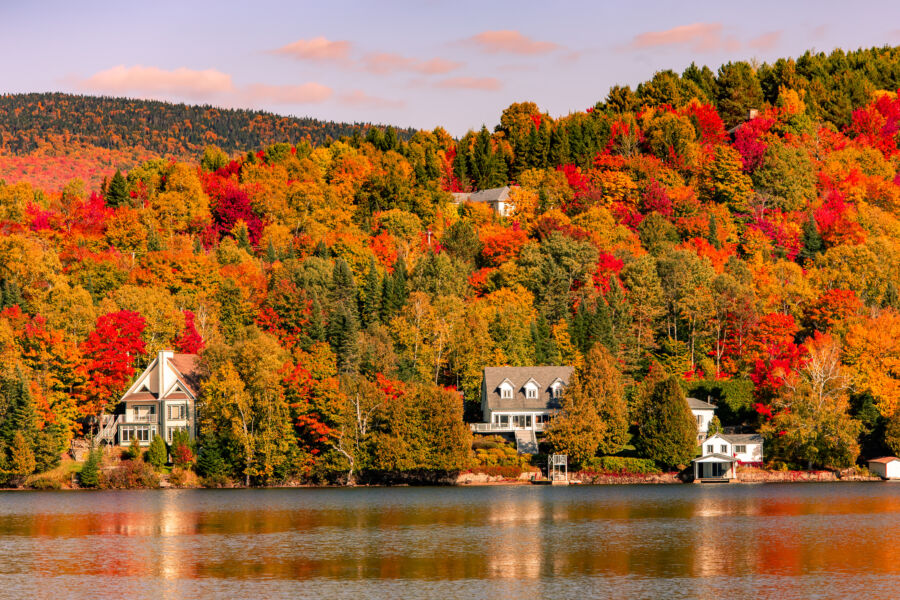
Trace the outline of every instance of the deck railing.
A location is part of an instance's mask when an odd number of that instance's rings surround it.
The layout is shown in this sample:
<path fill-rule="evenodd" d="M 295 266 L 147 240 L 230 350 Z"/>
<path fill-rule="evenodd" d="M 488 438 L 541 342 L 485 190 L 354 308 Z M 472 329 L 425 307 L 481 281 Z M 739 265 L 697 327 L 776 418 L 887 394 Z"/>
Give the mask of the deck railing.
<path fill-rule="evenodd" d="M 526 427 L 522 426 L 518 426 L 510 424 L 506 425 L 495 423 L 471 423 L 470 426 L 471 431 L 478 433 L 505 432 L 510 432 L 520 430 L 526 430 L 543 431 L 545 427 L 545 423 L 534 423 L 533 426 Z"/>

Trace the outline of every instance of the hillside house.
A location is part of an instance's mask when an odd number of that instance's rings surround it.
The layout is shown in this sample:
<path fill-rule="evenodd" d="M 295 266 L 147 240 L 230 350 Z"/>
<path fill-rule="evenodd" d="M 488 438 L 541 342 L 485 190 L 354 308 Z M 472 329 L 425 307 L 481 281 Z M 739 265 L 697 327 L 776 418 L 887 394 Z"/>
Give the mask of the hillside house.
<path fill-rule="evenodd" d="M 174 431 L 186 430 L 191 438 L 197 437 L 196 405 L 199 389 L 198 356 L 191 354 L 179 354 L 169 351 L 161 351 L 135 381 L 122 397 L 114 415 L 107 415 L 101 426 L 101 430 L 96 439 L 123 446 L 128 446 L 135 437 L 142 446 L 147 446 L 156 434 L 161 435 L 167 442 L 171 442 Z"/>
<path fill-rule="evenodd" d="M 459 193 L 452 193 L 455 203 L 460 204 L 465 202 L 482 203 L 487 204 L 494 212 L 500 216 L 508 216 L 512 213 L 513 205 L 510 200 L 510 193 L 513 189 L 517 189 L 517 186 L 503 186 L 505 187 L 487 189 L 475 192 Z"/>
<path fill-rule="evenodd" d="M 706 439 L 708 433 L 709 425 L 714 415 L 716 406 L 707 402 L 694 398 L 687 398 L 688 404 L 697 424 L 698 432 L 698 443 Z"/>
<path fill-rule="evenodd" d="M 536 433 L 543 431 L 551 416 L 559 408 L 562 395 L 572 376 L 574 369 L 570 366 L 528 366 L 524 367 L 485 367 L 482 385 L 481 402 L 484 423 L 472 424 L 472 430 L 477 433 L 514 433 L 519 450 L 534 454 L 537 450 Z"/>

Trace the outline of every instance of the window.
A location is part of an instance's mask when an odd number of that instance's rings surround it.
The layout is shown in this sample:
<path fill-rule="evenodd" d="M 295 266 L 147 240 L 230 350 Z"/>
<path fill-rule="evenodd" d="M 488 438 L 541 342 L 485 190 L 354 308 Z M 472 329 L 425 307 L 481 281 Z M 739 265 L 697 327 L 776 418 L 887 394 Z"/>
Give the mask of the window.
<path fill-rule="evenodd" d="M 712 444 L 708 444 L 710 445 L 707 445 L 707 453 L 711 453 L 710 454 L 714 453 L 714 447 Z"/>
<path fill-rule="evenodd" d="M 720 444 L 720 452 L 723 454 L 727 454 L 728 452 L 728 447 L 726 444 L 722 444 L 721 446 Z"/>
<path fill-rule="evenodd" d="M 133 417 L 135 422 L 156 422 L 156 405 L 135 405 L 133 408 Z"/>
<path fill-rule="evenodd" d="M 186 419 L 187 412 L 185 404 L 176 404 L 174 405 L 168 405 L 168 414 L 167 418 L 171 420 L 182 420 Z"/>
<path fill-rule="evenodd" d="M 746 453 L 746 445 L 735 445 L 734 448 L 734 452 L 737 454 L 741 454 Z"/>
<path fill-rule="evenodd" d="M 528 386 L 527 388 L 526 386 L 526 397 L 529 399 L 536 399 L 538 396 L 538 391 L 536 387 L 532 386 Z"/>
<path fill-rule="evenodd" d="M 702 426 L 703 424 L 703 420 L 702 415 L 697 415 L 696 417 L 698 426 Z"/>
<path fill-rule="evenodd" d="M 561 398 L 562 394 L 562 386 L 558 384 L 555 384 L 551 389 L 551 396 L 556 399 L 557 399 Z"/>
<path fill-rule="evenodd" d="M 173 440 L 173 436 L 176 431 L 184 431 L 187 429 L 182 426 L 171 427 L 167 428 L 167 440 L 170 444 Z"/>
<path fill-rule="evenodd" d="M 505 385 L 501 387 L 501 398 L 506 399 L 510 399 L 513 397 L 512 392 L 512 388 L 508 386 Z"/>
<path fill-rule="evenodd" d="M 499 415 L 499 421 L 500 425 L 505 427 L 509 426 L 509 416 L 507 415 Z"/>
<path fill-rule="evenodd" d="M 156 427 L 141 426 L 137 426 L 134 428 L 137 439 L 141 442 L 149 442 L 156 433 Z"/>
<path fill-rule="evenodd" d="M 129 427 L 122 427 L 120 430 L 120 442 L 130 442 L 132 436 L 133 428 Z"/>

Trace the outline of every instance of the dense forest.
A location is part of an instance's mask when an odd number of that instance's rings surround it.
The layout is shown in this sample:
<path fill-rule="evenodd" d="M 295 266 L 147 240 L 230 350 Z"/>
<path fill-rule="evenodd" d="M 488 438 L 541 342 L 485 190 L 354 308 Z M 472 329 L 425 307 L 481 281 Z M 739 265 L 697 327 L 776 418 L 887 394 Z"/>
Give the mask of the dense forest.
<path fill-rule="evenodd" d="M 240 154 L 209 143 L 193 161 L 153 158 L 91 190 L 75 179 L 60 192 L 36 189 L 28 182 L 0 185 L 0 441 L 0 470 L 10 482 L 53 467 L 73 437 L 86 436 L 154 353 L 164 347 L 200 353 L 206 370 L 200 440 L 183 458 L 210 482 L 341 481 L 514 464 L 522 458 L 473 441 L 464 420 L 476 420 L 482 369 L 492 365 L 570 364 L 578 369 L 543 447 L 566 452 L 582 467 L 613 464 L 612 458 L 643 459 L 666 469 L 686 464 L 694 451 L 684 394 L 718 402 L 719 426 L 761 431 L 766 437 L 766 459 L 774 466 L 847 467 L 862 457 L 900 451 L 900 116 L 898 48 L 814 54 L 757 66 L 746 62 L 658 73 L 635 89 L 616 87 L 592 108 L 556 118 L 529 101 L 508 106 L 493 131 L 485 127 L 455 140 L 441 129 L 405 135 L 375 128 L 326 143 L 274 143 Z M 512 184 L 513 214 L 501 218 L 482 204 L 455 204 L 450 193 Z"/>
<path fill-rule="evenodd" d="M 283 116 L 261 111 L 241 110 L 123 98 L 87 96 L 58 93 L 0 94 L 0 155 L 5 154 L 5 168 L 0 168 L 0 177 L 34 182 L 57 191 L 70 178 L 77 177 L 99 186 L 101 172 L 134 166 L 153 156 L 171 156 L 182 160 L 197 156 L 209 145 L 215 145 L 228 153 L 247 151 L 276 143 L 297 143 L 306 140 L 315 145 L 325 144 L 331 140 L 364 132 L 373 125 L 364 123 L 351 124 Z M 399 134 L 407 139 L 414 130 L 401 130 Z"/>

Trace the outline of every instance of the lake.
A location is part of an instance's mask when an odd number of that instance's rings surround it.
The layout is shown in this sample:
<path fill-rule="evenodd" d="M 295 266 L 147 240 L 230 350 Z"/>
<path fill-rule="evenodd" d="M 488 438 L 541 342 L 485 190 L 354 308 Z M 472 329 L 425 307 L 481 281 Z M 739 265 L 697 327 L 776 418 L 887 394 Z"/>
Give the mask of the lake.
<path fill-rule="evenodd" d="M 579 598 L 900 598 L 900 483 L 838 483 L 826 484 L 603 486 L 544 487 L 540 486 L 223 490 L 164 490 L 112 492 L 0 492 L 0 597 L 234 598 Z"/>

